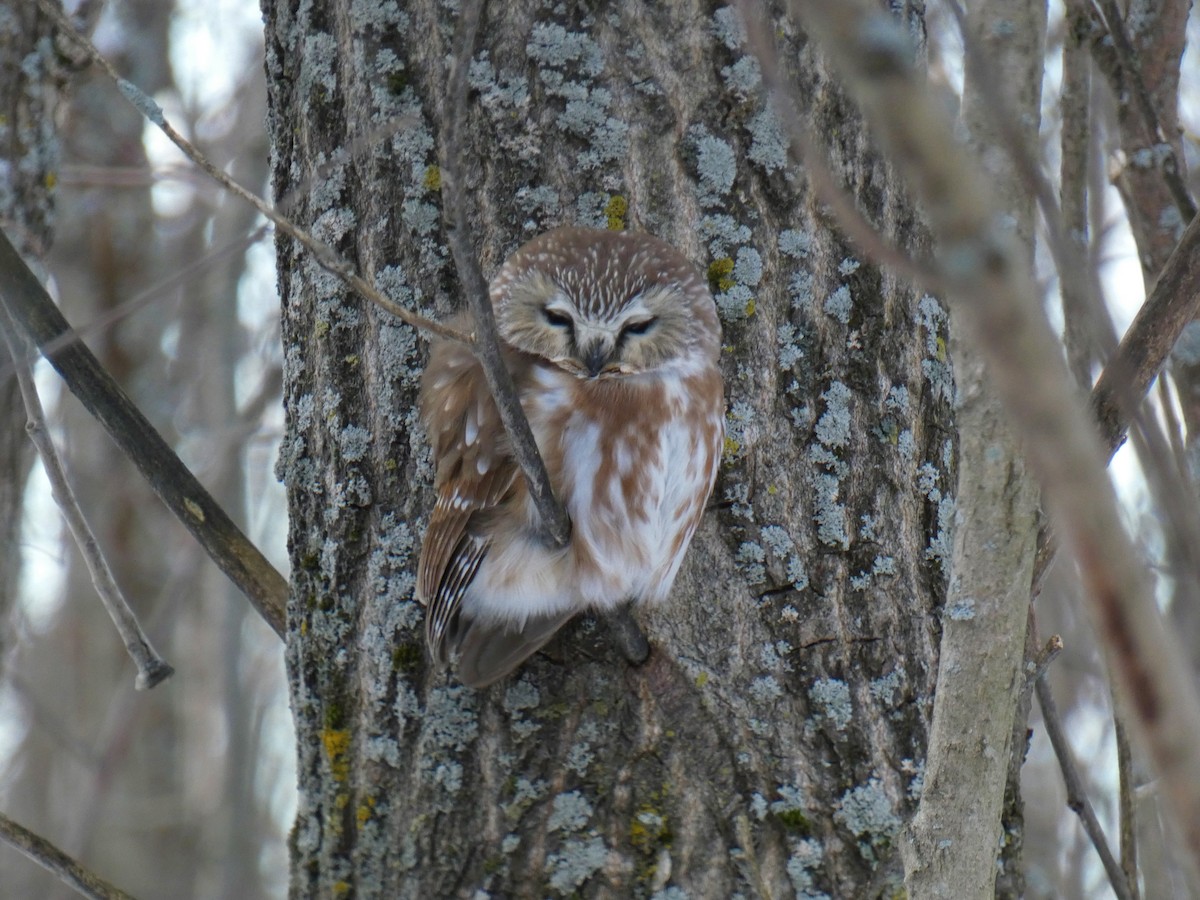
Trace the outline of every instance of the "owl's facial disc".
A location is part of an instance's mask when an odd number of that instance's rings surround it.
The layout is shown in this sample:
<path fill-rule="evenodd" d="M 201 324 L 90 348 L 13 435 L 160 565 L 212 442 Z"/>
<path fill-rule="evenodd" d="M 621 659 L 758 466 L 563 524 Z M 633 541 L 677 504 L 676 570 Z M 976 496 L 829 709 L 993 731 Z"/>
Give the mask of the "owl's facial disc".
<path fill-rule="evenodd" d="M 516 348 L 535 355 L 580 379 L 621 377 L 649 372 L 678 356 L 687 342 L 689 315 L 677 285 L 622 282 L 630 293 L 620 296 L 590 296 L 585 285 L 562 283 L 537 270 L 512 283 L 497 310 L 497 319 L 501 337 Z"/>

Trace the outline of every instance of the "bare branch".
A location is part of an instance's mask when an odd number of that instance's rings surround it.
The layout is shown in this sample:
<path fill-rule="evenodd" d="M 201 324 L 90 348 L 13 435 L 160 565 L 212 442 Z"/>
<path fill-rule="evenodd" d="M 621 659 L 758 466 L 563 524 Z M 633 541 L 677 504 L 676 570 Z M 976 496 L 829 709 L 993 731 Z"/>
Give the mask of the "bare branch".
<path fill-rule="evenodd" d="M 487 383 L 495 401 L 505 430 L 541 518 L 543 535 L 549 545 L 564 547 L 570 538 L 571 524 L 566 510 L 554 495 L 549 477 L 501 354 L 489 293 L 473 249 L 458 165 L 461 161 L 460 128 L 467 109 L 467 75 L 483 8 L 483 0 L 471 0 L 461 9 L 456 44 L 458 52 L 451 74 L 449 97 L 451 109 L 445 129 L 440 162 L 447 238 L 475 325 L 475 342 L 473 350 L 482 365 Z"/>
<path fill-rule="evenodd" d="M 231 255 L 243 252 L 263 237 L 269 231 L 269 226 L 264 224 L 249 233 L 215 248 L 198 259 L 177 268 L 166 277 L 127 300 L 119 303 L 65 335 L 59 341 L 48 344 L 43 351 L 48 353 L 73 341 L 104 330 L 115 323 L 135 314 L 150 305 L 171 289 L 185 283 Z M 11 373 L 9 364 L 0 363 L 0 382 Z"/>
<path fill-rule="evenodd" d="M 1145 395 L 1186 325 L 1200 314 L 1200 217 L 1193 219 L 1168 259 L 1149 296 L 1138 312 L 1119 345 L 1116 355 L 1105 368 L 1092 391 L 1091 405 L 1111 455 L 1122 444 L 1129 422 L 1122 414 L 1122 393 L 1139 398 Z"/>
<path fill-rule="evenodd" d="M 1068 239 L 1081 255 L 1088 245 L 1088 213 L 1087 190 L 1090 153 L 1090 97 L 1091 89 L 1090 66 L 1086 52 L 1069 34 L 1064 42 L 1062 58 L 1063 74 L 1060 103 L 1061 123 L 1060 199 L 1063 228 Z M 1064 319 L 1064 340 L 1071 371 L 1080 390 L 1090 390 L 1092 364 L 1099 357 L 1098 310 L 1094 304 L 1099 296 L 1061 271 L 1059 280 Z M 1089 267 L 1084 271 L 1090 280 L 1095 270 Z"/>
<path fill-rule="evenodd" d="M 9 845 L 68 884 L 81 895 L 96 900 L 133 900 L 132 896 L 110 884 L 83 866 L 54 845 L 0 813 L 0 840 Z"/>
<path fill-rule="evenodd" d="M 1067 805 L 1078 816 L 1085 831 L 1100 857 L 1110 883 L 1118 900 L 1136 900 L 1136 896 L 1131 889 L 1125 873 L 1114 856 L 1084 789 L 1075 759 L 1068 741 L 1047 679 L 1043 678 L 1036 681 L 1036 690 L 1045 728 L 1059 763 L 1067 793 Z"/>
<path fill-rule="evenodd" d="M 210 177 L 230 192 L 252 205 L 278 228 L 305 247 L 320 266 L 371 302 L 410 325 L 427 333 L 468 345 L 473 343 L 472 337 L 401 306 L 385 296 L 355 272 L 353 266 L 342 258 L 329 246 L 318 240 L 268 203 L 234 181 L 211 162 L 168 123 L 160 107 L 135 85 L 121 77 L 85 36 L 77 31 L 62 12 L 49 0 L 37 0 L 43 11 L 55 21 L 61 32 L 83 48 L 90 60 L 100 66 L 117 85 L 128 102 L 161 131 L 190 159 Z"/>
<path fill-rule="evenodd" d="M 150 689 L 170 676 L 175 671 L 153 648 L 118 586 L 105 557 L 77 501 L 46 425 L 44 413 L 28 361 L 27 345 L 17 335 L 10 317 L 0 309 L 0 319 L 5 325 L 3 337 L 15 367 L 16 376 L 28 418 L 27 430 L 40 456 L 55 499 L 87 565 L 96 589 L 138 670 L 135 685 L 138 690 Z"/>
<path fill-rule="evenodd" d="M 1200 314 L 1200 217 L 1194 217 L 1168 259 L 1151 291 L 1092 389 L 1090 403 L 1110 460 L 1123 443 L 1140 402 L 1161 370 L 1184 328 Z M 1047 571 L 1057 552 L 1057 538 L 1045 529 L 1039 539 L 1039 548 L 1034 580 L 1034 596 L 1039 593 Z"/>
<path fill-rule="evenodd" d="M 1130 541 L 1119 521 L 1114 493 L 1087 417 L 1077 404 L 1058 344 L 1041 310 L 1036 289 L 995 217 L 998 207 L 986 178 L 956 141 L 945 111 L 930 99 L 914 65 L 914 47 L 895 19 L 867 0 L 812 0 L 794 4 L 836 65 L 925 210 L 940 247 L 942 273 L 952 290 L 946 293 L 966 320 L 988 362 L 996 389 L 1021 437 L 1048 504 L 1069 539 L 1086 585 L 1097 632 L 1106 647 L 1120 696 L 1132 715 L 1158 772 L 1193 859 L 1200 859 L 1200 760 L 1193 751 L 1200 742 L 1200 705 L 1173 636 L 1166 630 Z"/>
<path fill-rule="evenodd" d="M 72 391 L 137 467 L 160 498 L 193 535 L 281 638 L 285 635 L 287 583 L 204 488 L 86 346 L 75 335 L 62 314 L 4 234 L 0 230 L 0 302 L 19 328 L 41 351 Z"/>
<path fill-rule="evenodd" d="M 1062 652 L 1064 648 L 1064 643 L 1060 635 L 1054 634 L 1047 641 L 1045 645 L 1033 662 L 1034 670 L 1029 674 L 1026 684 L 1026 689 L 1031 693 L 1036 682 L 1044 677 L 1049 668 Z"/>
<path fill-rule="evenodd" d="M 1144 126 L 1148 145 L 1152 143 L 1165 149 L 1160 164 L 1161 172 L 1183 221 L 1189 221 L 1195 217 L 1197 210 L 1182 176 L 1183 169 L 1176 155 L 1175 147 L 1162 125 L 1137 61 L 1137 56 L 1124 24 L 1124 19 L 1114 0 L 1094 0 L 1102 16 L 1127 82 L 1124 88 L 1131 92 Z M 1069 0 L 1068 6 L 1077 6 L 1087 0 Z"/>
<path fill-rule="evenodd" d="M 1135 785 L 1131 746 L 1123 715 L 1117 707 L 1115 695 L 1113 701 L 1113 717 L 1118 764 L 1119 784 L 1119 814 L 1120 864 L 1133 900 L 1139 898 L 1137 867 Z"/>

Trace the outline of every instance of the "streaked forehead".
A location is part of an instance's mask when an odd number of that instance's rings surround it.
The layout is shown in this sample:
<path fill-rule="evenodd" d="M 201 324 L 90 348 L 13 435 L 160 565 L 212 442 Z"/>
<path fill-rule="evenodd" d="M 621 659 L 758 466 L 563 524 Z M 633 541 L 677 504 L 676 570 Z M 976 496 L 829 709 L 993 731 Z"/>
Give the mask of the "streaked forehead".
<path fill-rule="evenodd" d="M 613 314 L 650 287 L 672 287 L 681 290 L 692 276 L 691 267 L 681 255 L 668 245 L 649 237 L 579 229 L 558 229 L 530 242 L 515 253 L 497 276 L 496 287 L 502 289 L 512 282 L 524 280 L 531 272 L 539 272 L 549 278 L 569 296 L 583 314 L 590 317 Z"/>

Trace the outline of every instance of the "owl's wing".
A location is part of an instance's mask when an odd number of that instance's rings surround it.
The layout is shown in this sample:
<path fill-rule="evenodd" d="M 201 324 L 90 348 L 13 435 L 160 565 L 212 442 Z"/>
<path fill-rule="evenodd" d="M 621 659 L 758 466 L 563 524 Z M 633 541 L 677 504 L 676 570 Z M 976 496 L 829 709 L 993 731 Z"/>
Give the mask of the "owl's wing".
<path fill-rule="evenodd" d="M 426 624 L 427 643 L 437 663 L 444 666 L 456 642 L 458 614 L 463 597 L 490 545 L 480 521 L 512 495 L 519 477 L 517 465 L 507 451 L 500 420 L 477 360 L 465 346 L 441 341 L 432 348 L 421 391 L 421 411 L 438 464 L 435 480 L 437 498 L 422 546 L 417 575 L 416 599 L 427 605 Z M 460 319 L 456 324 L 470 328 L 469 320 Z"/>

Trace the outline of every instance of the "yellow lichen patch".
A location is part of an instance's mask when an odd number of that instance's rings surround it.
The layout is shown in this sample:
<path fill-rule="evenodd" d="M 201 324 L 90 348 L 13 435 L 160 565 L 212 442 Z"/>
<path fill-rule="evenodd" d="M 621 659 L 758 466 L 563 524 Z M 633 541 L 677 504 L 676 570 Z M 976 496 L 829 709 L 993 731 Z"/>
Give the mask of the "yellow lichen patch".
<path fill-rule="evenodd" d="M 331 885 L 331 889 L 333 897 L 343 897 L 349 895 L 352 891 L 352 885 L 348 882 L 339 880 Z"/>
<path fill-rule="evenodd" d="M 747 316 L 753 316 L 756 311 L 756 305 L 755 301 L 752 297 L 747 303 L 745 308 L 745 312 Z"/>
<path fill-rule="evenodd" d="M 707 276 L 710 286 L 715 290 L 721 292 L 729 291 L 736 283 L 731 276 L 734 268 L 734 260 L 729 257 L 723 257 L 710 264 L 707 270 Z"/>
<path fill-rule="evenodd" d="M 442 178 L 439 166 L 434 165 L 428 167 L 424 173 L 422 183 L 425 188 L 432 191 L 440 191 L 442 184 Z"/>
<path fill-rule="evenodd" d="M 321 320 L 316 323 L 314 330 L 316 338 L 320 338 L 324 337 L 329 332 L 330 328 L 328 321 Z"/>
<path fill-rule="evenodd" d="M 727 459 L 731 459 L 737 455 L 741 449 L 740 443 L 730 436 L 726 436 L 724 440 L 723 449 L 723 457 Z"/>
<path fill-rule="evenodd" d="M 341 729 L 325 728 L 321 734 L 321 738 L 332 775 L 336 781 L 342 782 L 347 779 L 349 772 L 349 752 L 351 738 L 349 730 Z"/>
<path fill-rule="evenodd" d="M 695 686 L 698 688 L 703 688 L 707 683 L 709 679 L 709 676 L 707 672 L 702 672 L 695 678 Z"/>
<path fill-rule="evenodd" d="M 368 821 L 373 813 L 375 805 L 375 799 L 368 795 L 358 807 L 356 811 L 356 820 L 360 828 Z"/>
<path fill-rule="evenodd" d="M 617 231 L 624 230 L 626 226 L 625 217 L 628 210 L 628 203 L 622 195 L 613 195 L 604 208 L 608 229 Z"/>
<path fill-rule="evenodd" d="M 671 833 L 666 816 L 649 804 L 642 804 L 631 820 L 629 832 L 630 841 L 634 848 L 643 853 L 652 853 L 657 847 L 670 844 Z"/>
<path fill-rule="evenodd" d="M 200 505 L 190 498 L 184 498 L 183 503 L 185 508 L 190 515 L 198 521 L 203 523 L 206 517 Z"/>
<path fill-rule="evenodd" d="M 44 178 L 44 186 L 48 189 L 54 189 L 57 184 L 57 174 L 52 171 L 48 171 Z"/>

